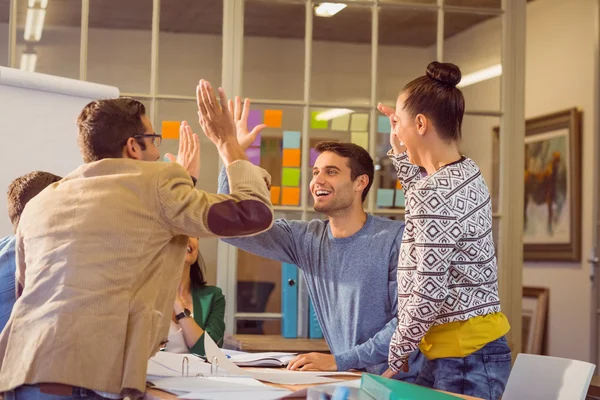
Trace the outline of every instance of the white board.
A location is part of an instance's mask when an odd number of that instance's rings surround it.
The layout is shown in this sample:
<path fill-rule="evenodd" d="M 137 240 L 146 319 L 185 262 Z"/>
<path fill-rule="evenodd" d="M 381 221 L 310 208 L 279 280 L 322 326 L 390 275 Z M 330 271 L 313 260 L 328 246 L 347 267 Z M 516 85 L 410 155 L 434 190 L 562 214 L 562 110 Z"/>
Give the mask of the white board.
<path fill-rule="evenodd" d="M 0 157 L 0 237 L 12 234 L 12 226 L 7 214 L 6 192 L 10 182 L 19 176 L 34 170 L 41 170 L 64 176 L 78 167 L 82 161 L 77 142 L 77 134 L 76 119 L 85 105 L 95 99 L 119 97 L 119 88 L 48 75 L 23 71 L 10 68 L 0 67 L 0 136 L 2 153 Z"/>

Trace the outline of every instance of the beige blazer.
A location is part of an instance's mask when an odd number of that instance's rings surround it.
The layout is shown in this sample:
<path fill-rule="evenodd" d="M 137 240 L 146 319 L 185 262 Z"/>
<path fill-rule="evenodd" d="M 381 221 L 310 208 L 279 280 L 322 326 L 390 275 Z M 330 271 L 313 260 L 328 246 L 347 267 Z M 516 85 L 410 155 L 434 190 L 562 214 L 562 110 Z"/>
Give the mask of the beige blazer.
<path fill-rule="evenodd" d="M 120 159 L 107 159 L 82 166 L 31 200 L 22 215 L 17 233 L 17 280 L 24 288 L 0 337 L 0 393 L 25 384 L 59 383 L 112 393 L 145 392 L 147 360 L 157 351 L 162 340 L 167 338 L 177 285 L 181 276 L 188 236 L 204 237 L 252 235 L 267 230 L 273 223 L 273 212 L 267 183 L 270 178 L 264 170 L 246 161 L 233 162 L 227 170 L 232 195 L 217 195 L 194 189 L 190 176 L 178 164 Z"/>

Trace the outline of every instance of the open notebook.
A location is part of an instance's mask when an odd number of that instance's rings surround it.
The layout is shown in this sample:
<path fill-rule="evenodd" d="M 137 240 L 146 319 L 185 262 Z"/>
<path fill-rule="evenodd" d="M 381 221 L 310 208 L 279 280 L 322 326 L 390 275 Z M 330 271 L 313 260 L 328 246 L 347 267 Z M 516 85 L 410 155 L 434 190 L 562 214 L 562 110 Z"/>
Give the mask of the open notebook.
<path fill-rule="evenodd" d="M 290 361 L 298 354 L 294 353 L 272 352 L 253 353 L 249 353 L 230 350 L 222 350 L 232 362 L 238 366 L 243 367 L 282 367 L 287 366 Z"/>

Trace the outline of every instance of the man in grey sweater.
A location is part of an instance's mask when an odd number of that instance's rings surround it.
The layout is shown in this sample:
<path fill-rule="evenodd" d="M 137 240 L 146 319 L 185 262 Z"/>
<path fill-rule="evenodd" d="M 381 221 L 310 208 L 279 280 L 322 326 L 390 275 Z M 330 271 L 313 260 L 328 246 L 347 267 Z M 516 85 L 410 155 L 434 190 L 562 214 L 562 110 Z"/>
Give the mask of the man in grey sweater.
<path fill-rule="evenodd" d="M 246 251 L 263 257 L 297 265 L 302 271 L 320 324 L 332 354 L 309 353 L 298 356 L 289 365 L 289 369 L 347 370 L 355 368 L 379 375 L 386 370 L 390 339 L 397 325 L 397 263 L 404 227 L 403 222 L 367 215 L 362 206 L 372 183 L 374 174 L 373 160 L 364 148 L 350 143 L 322 142 L 316 147 L 320 153 L 313 168 L 310 190 L 314 200 L 314 210 L 326 214 L 329 220 L 296 221 L 276 220 L 271 229 L 257 236 L 245 238 L 225 239 L 226 242 Z M 242 107 L 237 98 L 235 107 L 230 100 L 230 109 L 235 118 L 238 132 L 238 140 L 243 148 L 247 148 L 264 126 L 258 126 L 251 132 L 247 131 L 248 99 Z M 417 349 L 409 360 L 409 370 L 400 372 L 395 378 L 414 382 L 424 356 Z M 227 176 L 223 169 L 219 178 L 219 193 L 229 193 Z"/>

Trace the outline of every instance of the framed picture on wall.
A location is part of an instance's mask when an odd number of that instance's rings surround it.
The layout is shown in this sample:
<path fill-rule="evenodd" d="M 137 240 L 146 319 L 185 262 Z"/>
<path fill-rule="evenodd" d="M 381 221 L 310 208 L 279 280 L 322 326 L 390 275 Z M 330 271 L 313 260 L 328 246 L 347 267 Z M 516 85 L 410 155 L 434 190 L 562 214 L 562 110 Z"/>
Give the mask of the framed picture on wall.
<path fill-rule="evenodd" d="M 524 153 L 525 160 L 524 179 L 523 237 L 524 247 L 523 256 L 525 261 L 580 261 L 581 255 L 581 114 L 576 108 L 567 110 L 526 120 L 525 144 Z M 494 141 L 492 201 L 497 205 L 499 200 L 500 167 L 499 162 L 499 130 L 496 126 L 494 130 Z"/>
<path fill-rule="evenodd" d="M 546 323 L 547 319 L 549 295 L 549 289 L 545 288 L 527 287 L 523 287 L 522 314 L 522 353 L 535 354 L 543 355 L 545 352 Z"/>

